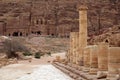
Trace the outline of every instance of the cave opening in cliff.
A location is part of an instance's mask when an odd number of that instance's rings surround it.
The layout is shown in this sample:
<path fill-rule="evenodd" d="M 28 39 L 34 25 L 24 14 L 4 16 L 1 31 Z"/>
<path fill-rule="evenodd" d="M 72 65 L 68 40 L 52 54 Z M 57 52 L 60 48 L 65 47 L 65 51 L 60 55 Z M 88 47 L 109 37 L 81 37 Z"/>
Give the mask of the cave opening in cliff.
<path fill-rule="evenodd" d="M 11 36 L 10 32 L 9 35 L 10 36 Z"/>
<path fill-rule="evenodd" d="M 110 43 L 109 42 L 108 38 L 107 40 L 105 40 L 106 43 Z"/>
<path fill-rule="evenodd" d="M 70 38 L 69 34 L 68 36 L 67 34 L 67 38 Z"/>
<path fill-rule="evenodd" d="M 26 36 L 28 36 L 28 33 L 26 33 Z"/>
<path fill-rule="evenodd" d="M 31 33 L 34 34 L 33 30 Z"/>
<path fill-rule="evenodd" d="M 18 36 L 18 32 L 14 32 L 12 36 Z"/>
<path fill-rule="evenodd" d="M 41 35 L 41 31 L 37 31 L 37 35 Z"/>
<path fill-rule="evenodd" d="M 21 37 L 23 35 L 21 31 L 20 34 Z"/>
<path fill-rule="evenodd" d="M 22 36 L 24 34 L 21 32 L 15 32 L 11 35 L 14 36 Z"/>
<path fill-rule="evenodd" d="M 54 34 L 51 34 L 51 36 L 54 36 Z"/>

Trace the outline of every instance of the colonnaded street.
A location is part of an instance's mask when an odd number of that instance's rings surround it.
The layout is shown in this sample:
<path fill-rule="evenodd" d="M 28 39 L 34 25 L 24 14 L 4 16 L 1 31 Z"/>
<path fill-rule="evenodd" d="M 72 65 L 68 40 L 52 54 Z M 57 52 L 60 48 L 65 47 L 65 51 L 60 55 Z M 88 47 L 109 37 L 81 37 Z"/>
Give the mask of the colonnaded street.
<path fill-rule="evenodd" d="M 41 65 L 43 66 L 39 66 L 37 69 L 36 68 L 32 74 L 23 76 L 23 77 L 16 79 L 17 80 L 73 80 L 71 78 L 67 76 L 62 72 L 54 67 L 55 66 L 49 65 Z"/>
<path fill-rule="evenodd" d="M 30 63 L 27 61 L 20 61 L 16 64 L 12 64 L 4 67 L 0 69 L 0 80 L 74 80 L 72 79 L 67 75 L 62 72 L 51 64 L 47 63 L 47 60 L 52 60 L 56 54 L 55 54 L 50 57 L 42 57 L 42 59 L 33 59 L 31 63 Z M 59 55 L 63 56 L 65 54 L 63 53 L 59 53 Z"/>

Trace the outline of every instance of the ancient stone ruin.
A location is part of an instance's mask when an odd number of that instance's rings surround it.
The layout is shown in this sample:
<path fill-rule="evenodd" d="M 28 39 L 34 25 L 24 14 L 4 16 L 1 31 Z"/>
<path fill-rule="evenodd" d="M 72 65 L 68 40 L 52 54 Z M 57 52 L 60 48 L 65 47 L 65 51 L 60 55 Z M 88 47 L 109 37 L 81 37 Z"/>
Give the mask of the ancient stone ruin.
<path fill-rule="evenodd" d="M 67 74 L 75 80 L 110 80 L 120 80 L 120 6 L 120 0 L 0 0 L 0 36 L 3 35 L 13 38 L 20 39 L 20 38 L 24 38 L 25 40 L 24 44 L 28 44 L 27 45 L 31 51 L 35 53 L 37 58 L 38 58 L 42 57 L 42 59 L 44 63 L 43 59 L 44 55 L 39 53 L 42 53 L 47 54 L 53 59 L 53 56 L 51 56 L 51 48 L 55 53 L 55 49 L 58 53 L 60 49 L 61 50 L 65 51 L 67 49 L 66 58 L 64 58 L 60 56 L 56 56 L 54 61 L 53 61 L 53 65 L 61 70 Z M 17 59 L 8 59 L 4 55 L 3 58 L 0 58 L 0 68 L 7 65 L 17 63 Z M 3 46 L 4 41 L 1 37 L 0 39 L 0 53 L 6 54 L 1 51 L 2 49 L 3 51 L 4 44 Z M 16 51 L 14 57 L 21 56 L 22 56 L 27 53 Z M 31 60 L 33 59 L 33 57 L 31 56 L 29 57 L 25 57 L 25 59 L 29 59 L 30 64 L 35 62 Z M 48 60 L 48 57 L 45 60 L 50 64 L 51 64 L 52 60 Z M 65 40 L 61 41 L 58 41 L 63 38 L 63 40 L 65 36 Z M 14 53 L 13 49 L 11 47 L 10 50 Z M 69 41 L 69 45 L 68 46 L 67 43 L 63 43 L 67 41 L 68 43 Z M 58 45 L 60 47 L 58 51 L 57 49 Z M 49 37 L 49 39 L 46 39 L 46 36 Z M 49 41 L 53 38 L 52 42 Z M 49 42 L 45 44 L 45 41 Z M 69 50 L 68 48 L 65 48 L 69 46 Z M 42 48 L 44 52 L 41 51 Z M 35 36 L 33 40 L 32 38 Z M 70 41 L 68 40 L 70 37 Z M 12 43 L 16 43 L 18 42 L 14 42 Z M 12 46 L 10 43 L 10 47 Z M 13 45 L 17 45 L 19 44 L 15 44 Z M 28 73 L 26 74 L 30 74 L 32 73 Z M 16 37 L 13 36 L 18 36 Z M 59 44 L 56 43 L 61 43 Z"/>
<path fill-rule="evenodd" d="M 87 38 L 88 40 L 87 27 L 87 10 L 88 10 L 87 6 L 80 6 L 79 9 L 79 17 L 80 15 L 79 21 L 79 25 L 80 29 L 79 32 L 71 32 L 70 35 L 70 47 L 67 54 L 67 59 L 66 59 L 68 63 L 67 65 L 61 64 L 56 62 L 55 65 L 56 66 L 64 72 L 68 74 L 76 80 L 81 80 L 77 77 L 80 76 L 83 78 L 82 80 L 98 80 L 96 79 L 119 80 L 120 78 L 120 47 L 110 47 L 109 43 L 105 41 L 97 43 L 95 43 L 92 45 L 88 45 Z M 65 70 L 62 68 L 60 67 L 63 67 L 67 70 Z M 72 73 L 68 72 L 71 71 Z M 76 74 L 78 75 L 75 75 Z"/>
<path fill-rule="evenodd" d="M 0 35 L 13 36 L 26 36 L 30 34 L 45 35 L 57 35 L 63 37 L 69 37 L 69 33 L 71 32 L 78 31 L 79 29 L 79 25 L 78 16 L 77 5 L 86 4 L 89 8 L 90 9 L 88 12 L 88 34 L 90 37 L 94 35 L 94 36 L 99 35 L 107 31 L 109 27 L 111 28 L 114 26 L 120 26 L 120 20 L 119 16 L 120 12 L 119 5 L 120 7 L 120 1 L 118 0 L 103 0 L 105 1 L 97 0 L 16 0 L 0 0 Z M 100 36 L 97 38 L 103 39 L 104 39 L 104 34 L 103 36 L 101 35 L 103 37 L 101 38 Z M 99 41 L 99 39 L 98 40 L 95 38 L 96 41 Z M 111 17 L 108 16 L 111 15 Z M 93 39 L 91 40 L 90 38 L 91 42 Z"/>

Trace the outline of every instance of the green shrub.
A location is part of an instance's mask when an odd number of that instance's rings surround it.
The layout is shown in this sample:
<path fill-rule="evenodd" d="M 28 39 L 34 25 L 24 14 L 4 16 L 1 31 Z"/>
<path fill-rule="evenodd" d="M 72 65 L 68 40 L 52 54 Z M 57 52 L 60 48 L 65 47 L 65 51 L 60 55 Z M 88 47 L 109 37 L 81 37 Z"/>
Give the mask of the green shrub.
<path fill-rule="evenodd" d="M 31 56 L 33 54 L 29 52 L 24 52 L 23 55 L 26 56 Z"/>
<path fill-rule="evenodd" d="M 41 57 L 41 56 L 40 52 L 35 53 L 35 56 L 34 57 L 38 59 L 42 58 Z"/>
<path fill-rule="evenodd" d="M 50 56 L 51 56 L 51 52 L 46 53 Z"/>

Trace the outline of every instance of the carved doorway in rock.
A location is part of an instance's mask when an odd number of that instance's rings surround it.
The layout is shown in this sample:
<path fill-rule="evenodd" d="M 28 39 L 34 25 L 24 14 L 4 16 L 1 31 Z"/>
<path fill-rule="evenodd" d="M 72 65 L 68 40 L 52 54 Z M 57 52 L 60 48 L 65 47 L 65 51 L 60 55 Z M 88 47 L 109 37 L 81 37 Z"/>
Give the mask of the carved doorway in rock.
<path fill-rule="evenodd" d="M 24 34 L 21 32 L 13 32 L 12 36 L 22 36 Z"/>
<path fill-rule="evenodd" d="M 21 31 L 20 34 L 21 37 L 23 35 Z"/>
<path fill-rule="evenodd" d="M 20 32 L 15 32 L 11 35 L 14 36 L 18 36 L 18 33 Z"/>
<path fill-rule="evenodd" d="M 37 35 L 41 35 L 41 31 L 37 31 Z"/>

